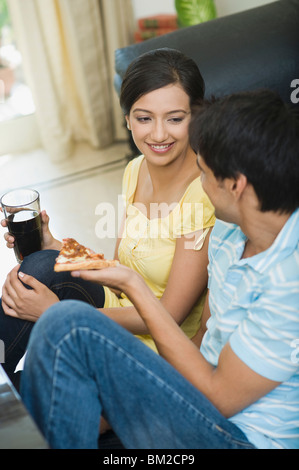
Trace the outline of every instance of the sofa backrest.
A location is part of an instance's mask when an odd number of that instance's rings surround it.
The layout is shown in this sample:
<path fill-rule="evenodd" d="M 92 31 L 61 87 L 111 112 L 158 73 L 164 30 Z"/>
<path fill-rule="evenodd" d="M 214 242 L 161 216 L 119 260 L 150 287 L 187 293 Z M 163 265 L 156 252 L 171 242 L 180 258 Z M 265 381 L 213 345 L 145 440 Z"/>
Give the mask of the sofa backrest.
<path fill-rule="evenodd" d="M 291 102 L 292 85 L 295 79 L 299 79 L 299 0 L 278 0 L 269 4 L 239 13 L 223 17 L 193 26 L 180 29 L 168 34 L 120 49 L 115 51 L 115 88 L 119 94 L 122 78 L 128 66 L 133 59 L 141 54 L 150 50 L 162 47 L 171 47 L 179 50 L 195 60 L 201 72 L 206 84 L 206 97 L 215 96 L 221 96 L 238 91 L 268 88 L 278 92 L 286 102 Z"/>

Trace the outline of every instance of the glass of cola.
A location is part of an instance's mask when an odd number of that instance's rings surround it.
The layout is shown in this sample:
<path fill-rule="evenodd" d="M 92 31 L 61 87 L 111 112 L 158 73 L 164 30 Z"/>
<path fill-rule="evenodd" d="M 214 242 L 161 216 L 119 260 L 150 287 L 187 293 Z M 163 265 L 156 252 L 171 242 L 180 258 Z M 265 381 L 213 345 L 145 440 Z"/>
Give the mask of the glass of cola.
<path fill-rule="evenodd" d="M 17 261 L 21 263 L 25 256 L 37 251 L 41 250 L 42 244 L 42 223 L 40 213 L 40 196 L 38 192 L 32 189 L 20 188 L 8 192 L 1 197 L 1 205 L 7 223 L 8 229 L 11 234 L 15 239 L 14 246 L 14 250 Z"/>

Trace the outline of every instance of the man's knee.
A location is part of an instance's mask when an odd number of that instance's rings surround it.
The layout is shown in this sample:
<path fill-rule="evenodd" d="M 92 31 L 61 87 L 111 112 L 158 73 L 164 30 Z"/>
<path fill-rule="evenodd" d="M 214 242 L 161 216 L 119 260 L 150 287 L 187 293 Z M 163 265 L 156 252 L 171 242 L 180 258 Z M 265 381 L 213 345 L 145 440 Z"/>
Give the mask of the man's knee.
<path fill-rule="evenodd" d="M 86 326 L 88 323 L 88 317 L 94 315 L 94 308 L 84 302 L 73 300 L 64 300 L 54 304 L 46 310 L 35 325 L 31 335 L 32 341 L 39 340 L 44 337 L 46 337 L 51 341 L 56 339 L 69 333 L 72 329 L 76 329 L 76 327 L 80 327 L 83 322 Z"/>
<path fill-rule="evenodd" d="M 117 333 L 118 329 L 122 334 L 125 330 L 105 315 L 100 312 L 94 307 L 80 300 L 63 300 L 56 303 L 44 312 L 34 327 L 31 336 L 38 341 L 43 337 L 55 342 L 59 340 L 66 335 L 77 330 L 88 329 L 95 332 L 100 332 L 105 336 L 110 336 L 110 333 Z"/>
<path fill-rule="evenodd" d="M 48 329 L 52 326 L 57 330 L 66 324 L 70 329 L 83 326 L 88 326 L 90 322 L 95 318 L 95 313 L 97 318 L 102 316 L 94 307 L 80 300 L 63 300 L 54 304 L 45 311 L 38 321 L 36 327 Z"/>

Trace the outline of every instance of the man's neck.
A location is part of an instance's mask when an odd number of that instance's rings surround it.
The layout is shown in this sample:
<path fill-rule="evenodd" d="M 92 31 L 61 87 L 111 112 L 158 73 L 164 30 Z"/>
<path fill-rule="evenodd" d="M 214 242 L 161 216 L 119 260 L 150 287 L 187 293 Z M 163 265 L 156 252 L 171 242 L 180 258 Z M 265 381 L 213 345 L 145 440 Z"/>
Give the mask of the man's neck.
<path fill-rule="evenodd" d="M 240 225 L 243 232 L 247 237 L 247 241 L 245 247 L 242 257 L 243 258 L 251 257 L 268 249 L 273 243 L 287 221 L 291 214 L 280 214 L 276 212 L 268 211 L 270 212 L 264 212 L 256 211 L 254 215 L 249 216 L 248 213 Z"/>

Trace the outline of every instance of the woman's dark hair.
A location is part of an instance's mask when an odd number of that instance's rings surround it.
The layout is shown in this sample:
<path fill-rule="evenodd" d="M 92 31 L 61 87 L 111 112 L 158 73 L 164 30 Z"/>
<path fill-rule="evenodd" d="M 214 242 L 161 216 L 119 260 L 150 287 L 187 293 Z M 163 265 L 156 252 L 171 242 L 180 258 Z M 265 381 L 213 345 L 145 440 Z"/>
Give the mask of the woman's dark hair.
<path fill-rule="evenodd" d="M 194 151 L 199 154 L 218 179 L 235 178 L 240 174 L 244 174 L 252 185 L 260 202 L 261 211 L 274 211 L 291 213 L 299 207 L 299 119 L 298 110 L 283 102 L 277 93 L 267 90 L 261 90 L 253 92 L 242 92 L 208 102 L 203 102 L 193 113 L 189 128 L 190 144 Z"/>
<path fill-rule="evenodd" d="M 171 84 L 180 84 L 190 99 L 191 106 L 203 99 L 205 87 L 203 78 L 195 62 L 190 58 L 186 56 L 178 50 L 166 48 L 161 48 L 144 53 L 132 62 L 129 66 L 124 77 L 122 84 L 120 98 L 120 105 L 125 115 L 128 115 L 133 104 L 142 96 L 150 92 Z"/>

